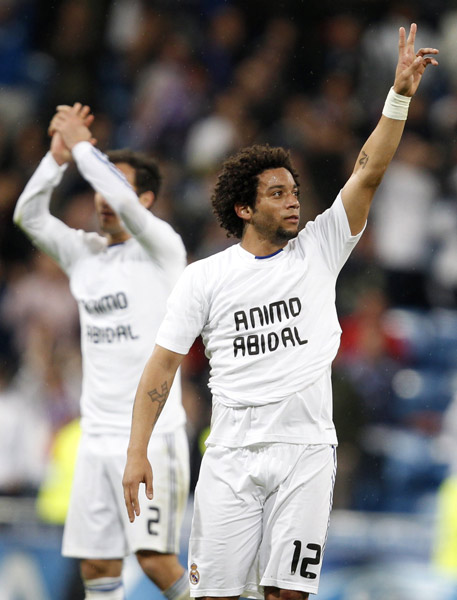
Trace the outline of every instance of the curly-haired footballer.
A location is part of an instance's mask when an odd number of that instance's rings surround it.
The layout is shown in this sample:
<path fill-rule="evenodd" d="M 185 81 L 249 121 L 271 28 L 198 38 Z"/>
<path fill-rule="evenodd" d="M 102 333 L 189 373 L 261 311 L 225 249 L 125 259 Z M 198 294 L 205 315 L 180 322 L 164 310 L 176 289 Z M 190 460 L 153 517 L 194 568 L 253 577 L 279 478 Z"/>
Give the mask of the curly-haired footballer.
<path fill-rule="evenodd" d="M 393 88 L 389 92 L 381 119 L 359 154 L 353 173 L 331 207 L 299 231 L 300 210 L 298 180 L 286 151 L 259 145 L 244 150 L 224 163 L 213 195 L 213 205 L 221 225 L 242 243 L 187 267 L 171 295 L 152 356 L 146 366 L 137 391 L 124 482 L 126 506 L 132 520 L 139 514 L 138 483 L 145 481 L 147 494 L 152 495 L 152 473 L 145 452 L 153 426 L 165 403 L 176 369 L 198 334 L 202 335 L 211 368 L 209 384 L 213 397 L 212 423 L 194 498 L 194 513 L 189 549 L 189 574 L 191 597 L 237 599 L 240 595 L 269 600 L 303 600 L 317 593 L 331 507 L 336 465 L 337 438 L 332 420 L 331 364 L 339 347 L 340 330 L 335 307 L 335 284 L 339 273 L 363 231 L 373 196 L 401 140 L 409 102 L 427 65 L 438 63 L 425 55 L 438 53 L 433 48 L 414 50 L 416 25 L 412 24 L 407 41 L 404 28 L 400 28 L 399 58 Z"/>
<path fill-rule="evenodd" d="M 259 180 L 258 176 L 265 171 L 282 168 L 288 170 L 292 175 L 298 188 L 298 174 L 292 166 L 289 153 L 284 148 L 272 148 L 268 146 L 255 145 L 244 149 L 235 156 L 226 160 L 219 175 L 212 198 L 213 208 L 219 223 L 227 232 L 228 236 L 242 238 L 244 227 L 244 221 L 238 217 L 235 211 L 235 205 L 242 204 L 255 208 Z"/>

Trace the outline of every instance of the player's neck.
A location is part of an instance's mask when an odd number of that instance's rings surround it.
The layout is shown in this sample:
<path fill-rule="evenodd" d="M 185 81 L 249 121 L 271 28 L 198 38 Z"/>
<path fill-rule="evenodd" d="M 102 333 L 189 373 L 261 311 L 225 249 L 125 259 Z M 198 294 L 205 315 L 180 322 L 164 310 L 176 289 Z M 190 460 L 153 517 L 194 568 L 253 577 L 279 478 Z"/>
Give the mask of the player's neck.
<path fill-rule="evenodd" d="M 120 231 L 122 232 L 112 233 L 106 233 L 106 235 L 108 242 L 108 246 L 109 246 L 122 243 L 128 240 L 132 236 L 125 231 Z"/>
<path fill-rule="evenodd" d="M 247 230 L 241 241 L 241 247 L 248 252 L 256 256 L 270 256 L 286 246 L 289 240 L 277 240 L 273 241 L 269 239 L 259 236 L 250 234 Z"/>

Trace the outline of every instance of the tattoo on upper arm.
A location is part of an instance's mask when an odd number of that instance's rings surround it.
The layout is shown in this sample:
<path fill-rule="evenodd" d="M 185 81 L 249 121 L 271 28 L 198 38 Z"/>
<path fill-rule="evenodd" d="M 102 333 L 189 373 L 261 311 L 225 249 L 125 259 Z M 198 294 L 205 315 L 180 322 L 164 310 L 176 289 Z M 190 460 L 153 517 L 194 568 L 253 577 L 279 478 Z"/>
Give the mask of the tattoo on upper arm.
<path fill-rule="evenodd" d="M 363 149 L 361 152 L 361 158 L 359 159 L 359 163 L 362 167 L 362 169 L 364 169 L 369 159 L 369 157 Z"/>
<path fill-rule="evenodd" d="M 162 384 L 160 393 L 157 389 L 147 392 L 152 402 L 158 404 L 158 408 L 155 419 L 155 423 L 157 421 L 162 411 L 166 401 L 169 395 L 170 391 L 167 381 Z"/>

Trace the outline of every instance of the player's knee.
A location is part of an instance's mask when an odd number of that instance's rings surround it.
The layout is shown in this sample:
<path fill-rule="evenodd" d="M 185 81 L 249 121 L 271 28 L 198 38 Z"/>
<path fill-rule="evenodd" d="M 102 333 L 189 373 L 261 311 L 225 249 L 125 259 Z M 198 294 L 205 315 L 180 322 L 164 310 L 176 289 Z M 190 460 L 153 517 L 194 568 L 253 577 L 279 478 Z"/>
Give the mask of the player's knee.
<path fill-rule="evenodd" d="M 109 560 L 83 559 L 80 563 L 80 569 L 82 580 L 90 580 L 105 577 L 120 577 L 122 573 L 122 559 Z"/>
<path fill-rule="evenodd" d="M 265 590 L 265 600 L 308 600 L 309 596 L 307 592 L 297 590 L 293 590 L 281 589 L 273 587 L 266 587 Z"/>
<path fill-rule="evenodd" d="M 139 565 L 146 574 L 153 575 L 157 572 L 162 568 L 162 556 L 158 553 L 151 551 L 137 551 L 136 555 Z"/>
<path fill-rule="evenodd" d="M 176 555 L 160 553 L 153 551 L 142 550 L 136 552 L 138 562 L 143 571 L 162 591 L 168 588 L 181 578 L 185 570 L 180 563 Z"/>

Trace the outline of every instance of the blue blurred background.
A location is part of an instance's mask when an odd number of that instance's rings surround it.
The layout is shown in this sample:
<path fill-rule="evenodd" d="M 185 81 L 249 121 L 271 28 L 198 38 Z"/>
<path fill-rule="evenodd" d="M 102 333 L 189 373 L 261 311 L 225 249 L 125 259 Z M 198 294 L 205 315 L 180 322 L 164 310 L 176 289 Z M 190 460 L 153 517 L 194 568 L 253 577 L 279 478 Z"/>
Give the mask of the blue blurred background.
<path fill-rule="evenodd" d="M 367 230 L 339 278 L 337 300 L 343 332 L 341 348 L 334 365 L 334 415 L 340 442 L 334 508 L 318 600 L 435 599 L 457 599 L 457 310 L 457 2 L 450 0 L 381 1 L 229 0 L 0 0 L 0 600 L 76 600 L 81 597 L 75 563 L 60 557 L 61 523 L 64 517 L 69 453 L 62 438 L 77 417 L 80 387 L 79 329 L 77 311 L 65 277 L 51 260 L 35 250 L 11 222 L 16 199 L 49 146 L 46 130 L 57 104 L 88 103 L 96 117 L 93 130 L 101 150 L 126 146 L 154 153 L 165 173 L 165 187 L 155 213 L 171 222 L 182 235 L 192 262 L 231 244 L 212 216 L 210 197 L 221 160 L 239 148 L 258 141 L 289 147 L 300 175 L 303 224 L 330 205 L 350 173 L 362 143 L 377 122 L 396 67 L 398 27 L 418 22 L 418 45 L 439 47 L 439 68 L 428 70 L 410 111 L 402 144 L 376 195 Z M 210 412 L 206 359 L 198 339 L 184 363 L 183 380 L 194 487 Z M 95 230 L 92 191 L 71 168 L 53 198 L 52 211 L 72 227 Z M 126 564 L 127 598 L 154 597 L 155 589 L 142 579 L 133 561 Z M 182 557 L 185 561 L 191 499 L 183 533 Z"/>

